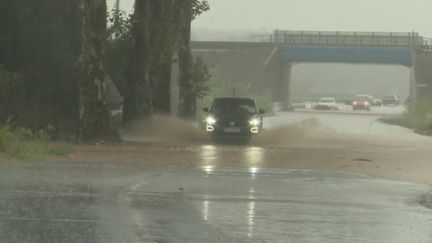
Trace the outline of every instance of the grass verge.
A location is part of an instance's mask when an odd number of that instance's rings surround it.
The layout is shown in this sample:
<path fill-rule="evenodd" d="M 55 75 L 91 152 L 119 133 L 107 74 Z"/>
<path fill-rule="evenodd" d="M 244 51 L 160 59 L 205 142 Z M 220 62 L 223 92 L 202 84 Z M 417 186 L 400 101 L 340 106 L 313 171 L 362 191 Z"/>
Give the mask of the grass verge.
<path fill-rule="evenodd" d="M 71 153 L 73 149 L 72 145 L 64 144 L 57 144 L 49 143 L 49 136 L 45 131 L 41 130 L 34 133 L 30 129 L 20 128 L 13 130 L 8 125 L 0 125 L 0 158 L 13 161 L 36 161 L 50 157 L 60 157 L 65 156 Z"/>
<path fill-rule="evenodd" d="M 404 113 L 400 115 L 386 118 L 382 118 L 381 121 L 389 124 L 401 126 L 406 127 L 412 129 L 419 134 L 432 136 L 432 100 L 422 100 L 413 105 L 410 106 L 408 110 Z"/>

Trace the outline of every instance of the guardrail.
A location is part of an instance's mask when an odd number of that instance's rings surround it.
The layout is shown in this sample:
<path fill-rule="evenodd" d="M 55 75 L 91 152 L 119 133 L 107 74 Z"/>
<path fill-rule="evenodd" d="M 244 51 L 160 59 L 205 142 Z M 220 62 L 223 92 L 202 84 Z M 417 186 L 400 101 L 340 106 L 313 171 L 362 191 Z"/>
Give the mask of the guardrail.
<path fill-rule="evenodd" d="M 432 39 L 428 38 L 425 38 L 423 43 L 422 48 L 423 50 L 432 51 Z"/>
<path fill-rule="evenodd" d="M 432 40 L 424 38 L 415 32 L 341 32 L 319 31 L 290 31 L 276 30 L 273 34 L 253 36 L 253 42 L 261 42 L 279 44 L 316 45 L 351 46 L 378 46 L 401 47 L 410 47 L 426 49 L 430 49 L 432 46 Z"/>

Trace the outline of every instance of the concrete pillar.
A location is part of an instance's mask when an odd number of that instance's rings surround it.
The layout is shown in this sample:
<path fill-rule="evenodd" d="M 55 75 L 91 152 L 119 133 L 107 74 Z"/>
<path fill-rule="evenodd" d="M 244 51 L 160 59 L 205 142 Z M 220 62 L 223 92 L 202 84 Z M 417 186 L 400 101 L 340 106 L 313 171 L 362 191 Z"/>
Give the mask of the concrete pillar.
<path fill-rule="evenodd" d="M 171 69 L 171 94 L 170 92 L 171 98 L 170 102 L 171 108 L 171 113 L 172 115 L 176 115 L 178 114 L 179 96 L 179 87 L 178 83 L 179 69 L 179 65 L 177 55 L 176 55 L 172 64 Z"/>
<path fill-rule="evenodd" d="M 411 71 L 412 72 L 411 77 L 412 81 L 411 84 L 412 86 L 410 87 L 416 94 L 417 99 L 432 99 L 432 53 L 427 51 L 418 51 L 415 56 L 415 59 L 413 63 L 413 67 Z M 415 84 L 415 89 L 414 87 Z"/>
<path fill-rule="evenodd" d="M 412 65 L 410 68 L 410 81 L 409 79 L 410 84 L 409 101 L 411 103 L 416 103 L 417 101 L 417 90 L 416 73 L 416 69 L 417 57 L 415 49 L 414 49 L 410 52 L 412 52 Z"/>
<path fill-rule="evenodd" d="M 409 79 L 410 84 L 409 101 L 411 103 L 416 103 L 417 101 L 417 88 L 416 75 L 415 66 L 411 66 L 413 67 L 410 67 L 410 77 L 409 75 L 410 81 Z"/>
<path fill-rule="evenodd" d="M 291 63 L 286 63 L 280 68 L 282 69 L 281 80 L 280 79 L 281 85 L 282 97 L 281 103 L 282 101 L 283 110 L 292 110 L 291 99 L 290 91 L 291 81 L 291 75 L 292 67 Z"/>
<path fill-rule="evenodd" d="M 270 81 L 271 85 L 273 100 L 275 102 L 279 102 L 281 105 L 283 110 L 291 110 L 290 93 L 291 69 L 291 63 L 287 63 L 278 61 L 266 67 L 266 71 L 267 79 Z"/>

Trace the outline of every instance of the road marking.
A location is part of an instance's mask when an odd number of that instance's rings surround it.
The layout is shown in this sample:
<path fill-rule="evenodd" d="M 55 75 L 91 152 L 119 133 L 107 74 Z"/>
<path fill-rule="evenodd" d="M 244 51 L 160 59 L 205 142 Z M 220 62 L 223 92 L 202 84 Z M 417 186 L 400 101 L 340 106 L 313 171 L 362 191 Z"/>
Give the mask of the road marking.
<path fill-rule="evenodd" d="M 147 181 L 143 181 L 145 182 L 142 182 L 138 184 L 131 186 L 130 189 L 132 191 L 137 191 L 139 188 L 147 183 Z"/>
<path fill-rule="evenodd" d="M 71 219 L 51 218 L 42 218 L 22 217 L 0 217 L 0 220 L 19 221 L 34 221 L 38 222 L 45 221 L 53 222 L 70 223 L 100 223 L 101 221 L 94 220 L 80 219 Z"/>

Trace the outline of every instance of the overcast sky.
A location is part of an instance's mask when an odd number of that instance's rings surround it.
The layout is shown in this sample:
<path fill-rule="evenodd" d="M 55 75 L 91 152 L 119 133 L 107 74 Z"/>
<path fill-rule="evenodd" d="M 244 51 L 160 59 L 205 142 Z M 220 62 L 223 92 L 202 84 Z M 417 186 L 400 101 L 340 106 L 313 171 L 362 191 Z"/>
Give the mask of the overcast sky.
<path fill-rule="evenodd" d="M 296 30 L 367 31 L 398 31 L 403 32 L 416 31 L 427 37 L 432 37 L 432 0 L 209 0 L 211 7 L 211 11 L 206 13 L 194 22 L 194 28 L 217 30 L 266 30 L 270 31 L 277 28 L 281 29 Z M 131 11 L 134 0 L 121 0 L 122 8 L 127 11 Z M 114 0 L 108 0 L 111 7 Z"/>

